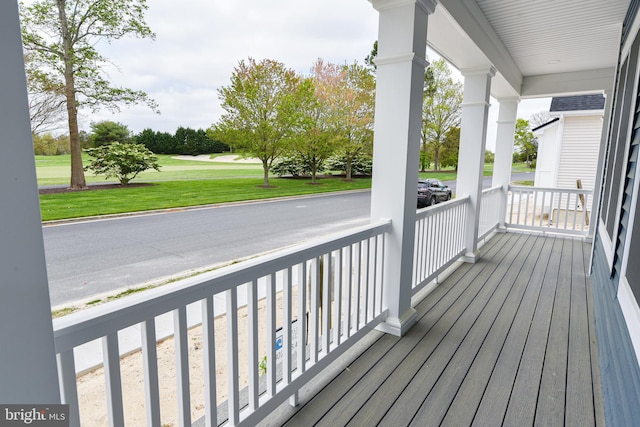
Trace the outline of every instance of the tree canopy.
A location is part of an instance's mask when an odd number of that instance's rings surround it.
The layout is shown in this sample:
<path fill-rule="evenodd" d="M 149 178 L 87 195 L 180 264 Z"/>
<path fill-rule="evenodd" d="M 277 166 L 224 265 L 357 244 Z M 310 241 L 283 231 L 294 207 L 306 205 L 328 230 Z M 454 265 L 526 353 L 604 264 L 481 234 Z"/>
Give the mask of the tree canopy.
<path fill-rule="evenodd" d="M 529 125 L 529 121 L 524 119 L 518 118 L 516 122 L 516 128 L 514 136 L 514 144 L 515 150 L 514 157 L 521 162 L 526 162 L 531 167 L 533 167 L 533 162 L 537 157 L 538 144 L 537 140 L 531 131 Z"/>
<path fill-rule="evenodd" d="M 441 59 L 430 64 L 425 75 L 425 85 L 423 105 L 422 138 L 422 151 L 431 150 L 433 155 L 432 157 L 435 171 L 441 168 L 441 152 L 447 141 L 447 135 L 453 128 L 457 128 L 460 124 L 463 93 L 463 85 L 452 78 L 450 70 L 445 60 Z"/>
<path fill-rule="evenodd" d="M 26 54 L 24 57 L 29 103 L 31 129 L 33 134 L 36 135 L 58 130 L 61 126 L 61 122 L 64 120 L 66 112 L 65 105 L 64 86 L 58 82 L 52 81 L 48 78 L 47 74 L 42 72 L 38 64 L 33 61 L 33 54 Z"/>
<path fill-rule="evenodd" d="M 79 138 L 78 109 L 85 107 L 95 110 L 102 108 L 118 111 L 120 105 L 127 105 L 143 102 L 156 110 L 156 104 L 144 92 L 112 86 L 103 70 L 108 61 L 97 49 L 101 41 L 110 41 L 129 36 L 154 38 L 155 36 L 144 20 L 144 14 L 147 8 L 146 0 L 37 0 L 27 5 L 21 3 L 22 37 L 25 51 L 39 71 L 39 78 L 55 88 L 64 88 L 64 97 L 66 105 L 71 151 L 71 188 L 78 189 L 86 188 L 81 156 L 82 149 Z"/>
<path fill-rule="evenodd" d="M 214 127 L 214 133 L 217 138 L 261 160 L 264 172 L 264 186 L 269 187 L 269 171 L 274 160 L 282 155 L 289 149 L 292 138 L 301 127 L 303 116 L 301 109 L 302 103 L 311 87 L 307 84 L 302 84 L 303 80 L 293 71 L 278 61 L 267 59 L 259 61 L 250 58 L 246 61 L 241 60 L 232 73 L 230 85 L 220 88 L 218 92 L 222 107 L 225 112 Z"/>
<path fill-rule="evenodd" d="M 89 136 L 89 142 L 92 147 L 96 147 L 108 144 L 114 142 L 126 143 L 130 141 L 130 132 L 127 126 L 121 123 L 110 121 L 101 121 L 90 124 L 91 132 Z"/>

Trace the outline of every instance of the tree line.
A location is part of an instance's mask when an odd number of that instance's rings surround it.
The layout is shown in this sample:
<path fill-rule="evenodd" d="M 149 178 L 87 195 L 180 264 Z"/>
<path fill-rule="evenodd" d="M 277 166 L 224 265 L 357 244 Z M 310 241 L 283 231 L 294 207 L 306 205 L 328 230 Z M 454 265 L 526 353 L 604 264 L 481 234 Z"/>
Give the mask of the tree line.
<path fill-rule="evenodd" d="M 123 144 L 140 144 L 156 154 L 196 155 L 203 154 L 221 153 L 231 150 L 228 145 L 213 138 L 211 130 L 195 129 L 180 126 L 174 133 L 155 131 L 151 129 L 146 129 L 135 135 L 122 123 L 111 121 L 103 121 L 90 124 L 91 132 L 79 131 L 79 141 L 84 150 L 105 146 L 115 142 Z M 34 150 L 35 155 L 49 155 L 70 154 L 70 143 L 68 135 L 53 136 L 51 133 L 33 134 Z"/>
<path fill-rule="evenodd" d="M 338 65 L 318 59 L 307 76 L 298 74 L 280 62 L 270 59 L 240 61 L 232 73 L 229 85 L 219 89 L 218 94 L 224 113 L 208 130 L 179 129 L 172 135 L 147 129 L 133 138 L 155 153 L 194 154 L 223 150 L 226 145 L 260 159 L 264 170 L 264 185 L 269 186 L 269 173 L 274 166 L 289 164 L 311 175 L 313 182 L 330 160 L 341 164 L 349 180 L 354 171 L 364 169 L 372 154 L 377 43 L 363 66 L 357 63 Z M 145 22 L 144 14 L 148 8 L 146 0 L 36 0 L 20 6 L 25 62 L 34 133 L 56 125 L 65 117 L 68 131 L 68 147 L 65 139 L 48 137 L 36 142 L 42 151 L 71 154 L 71 189 L 86 189 L 81 153 L 89 138 L 78 127 L 78 113 L 80 109 L 96 110 L 106 108 L 117 112 L 120 106 L 143 103 L 159 113 L 157 104 L 142 91 L 113 86 L 103 68 L 110 62 L 96 48 L 102 43 L 129 36 L 154 39 L 155 35 Z M 448 64 L 442 60 L 431 63 L 425 74 L 420 169 L 457 166 L 462 86 L 452 78 Z M 530 153 L 526 156 L 530 161 L 535 155 Z"/>

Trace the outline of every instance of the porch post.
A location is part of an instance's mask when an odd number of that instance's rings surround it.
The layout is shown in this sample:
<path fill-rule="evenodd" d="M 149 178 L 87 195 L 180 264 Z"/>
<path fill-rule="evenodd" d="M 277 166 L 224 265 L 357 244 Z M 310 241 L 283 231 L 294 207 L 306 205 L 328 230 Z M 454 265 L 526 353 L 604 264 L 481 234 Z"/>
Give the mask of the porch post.
<path fill-rule="evenodd" d="M 491 66 L 482 69 L 462 70 L 464 78 L 464 92 L 463 97 L 458 169 L 457 186 L 457 197 L 466 195 L 470 196 L 470 205 L 467 211 L 466 226 L 464 233 L 466 252 L 463 261 L 475 263 L 477 255 L 477 242 L 484 167 L 484 160 L 488 113 L 490 105 L 490 93 L 491 79 L 495 74 L 496 70 Z"/>
<path fill-rule="evenodd" d="M 51 313 L 34 159 L 17 1 L 0 1 L 0 102 L 3 110 L 0 116 L 0 223 L 0 356 L 0 404 L 54 404 L 60 402 Z"/>
<path fill-rule="evenodd" d="M 416 219 L 421 119 L 425 68 L 427 64 L 425 58 L 428 15 L 434 12 L 436 4 L 435 0 L 370 0 L 373 6 L 379 13 L 379 22 L 377 74 L 373 172 L 371 214 L 372 220 L 391 219 L 391 230 L 386 238 L 385 251 L 383 302 L 390 312 L 386 321 L 379 329 L 400 336 L 416 323 L 416 312 L 411 306 L 411 297 L 415 224 Z"/>
<path fill-rule="evenodd" d="M 517 118 L 517 111 L 519 100 L 518 96 L 511 98 L 507 98 L 499 99 L 499 108 L 496 139 L 494 168 L 491 187 L 502 186 L 499 215 L 499 230 L 503 231 L 506 230 L 505 224 L 507 205 L 508 187 L 511 181 L 511 171 L 513 160 L 513 149 L 515 129 Z"/>

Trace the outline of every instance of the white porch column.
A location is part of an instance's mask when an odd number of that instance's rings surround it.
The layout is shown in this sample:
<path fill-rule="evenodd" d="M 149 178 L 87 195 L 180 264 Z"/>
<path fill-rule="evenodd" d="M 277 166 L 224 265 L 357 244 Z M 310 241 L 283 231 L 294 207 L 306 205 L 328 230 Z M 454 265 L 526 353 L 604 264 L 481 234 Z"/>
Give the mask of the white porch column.
<path fill-rule="evenodd" d="M 502 186 L 502 194 L 500 204 L 499 218 L 500 218 L 499 230 L 505 230 L 505 224 L 507 204 L 508 187 L 511 181 L 511 171 L 513 160 L 513 149 L 515 129 L 517 118 L 517 110 L 520 99 L 517 97 L 499 99 L 499 111 L 498 115 L 496 139 L 494 169 L 492 180 L 492 187 Z"/>
<path fill-rule="evenodd" d="M 481 69 L 463 70 L 464 84 L 458 170 L 456 197 L 470 195 L 470 206 L 467 212 L 467 225 L 464 234 L 466 253 L 463 259 L 468 262 L 475 262 L 477 255 L 477 240 L 484 165 L 484 161 L 488 113 L 490 105 L 490 92 L 491 80 L 496 71 L 492 66 Z"/>
<path fill-rule="evenodd" d="M 428 15 L 434 12 L 436 4 L 435 0 L 370 0 L 376 10 L 380 12 L 379 22 L 376 100 L 371 220 L 392 219 L 392 226 L 385 245 L 384 287 L 383 302 L 390 312 L 386 322 L 379 329 L 400 336 L 416 323 L 416 312 L 411 306 L 411 295 L 419 161 L 421 118 L 425 68 L 427 64 L 425 58 Z"/>
<path fill-rule="evenodd" d="M 54 346 L 50 303 L 32 142 L 17 1 L 0 1 L 0 100 L 2 113 L 0 121 L 0 229 L 0 404 L 54 404 L 60 402 Z"/>

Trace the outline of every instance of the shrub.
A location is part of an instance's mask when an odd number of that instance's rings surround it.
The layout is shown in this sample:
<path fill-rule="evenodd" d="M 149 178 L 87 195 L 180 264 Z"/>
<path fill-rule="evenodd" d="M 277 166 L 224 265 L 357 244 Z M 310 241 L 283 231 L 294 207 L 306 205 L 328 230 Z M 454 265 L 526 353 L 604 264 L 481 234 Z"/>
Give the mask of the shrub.
<path fill-rule="evenodd" d="M 94 158 L 90 164 L 84 170 L 90 170 L 97 174 L 104 174 L 106 179 L 112 177 L 116 177 L 122 185 L 126 185 L 141 172 L 150 169 L 160 170 L 157 157 L 149 150 L 141 144 L 121 144 L 116 142 L 109 144 L 85 150 L 90 156 Z"/>
<path fill-rule="evenodd" d="M 352 163 L 352 175 L 371 175 L 372 171 L 372 157 L 368 155 L 360 155 L 355 157 Z M 326 163 L 327 170 L 339 171 L 346 174 L 347 164 L 345 156 L 341 155 L 336 155 L 329 158 Z"/>
<path fill-rule="evenodd" d="M 275 161 L 272 166 L 271 171 L 275 174 L 282 177 L 283 176 L 288 175 L 296 177 L 302 176 L 306 176 L 310 175 L 311 171 L 306 167 L 303 161 L 299 158 L 295 156 L 289 156 L 280 158 Z"/>

